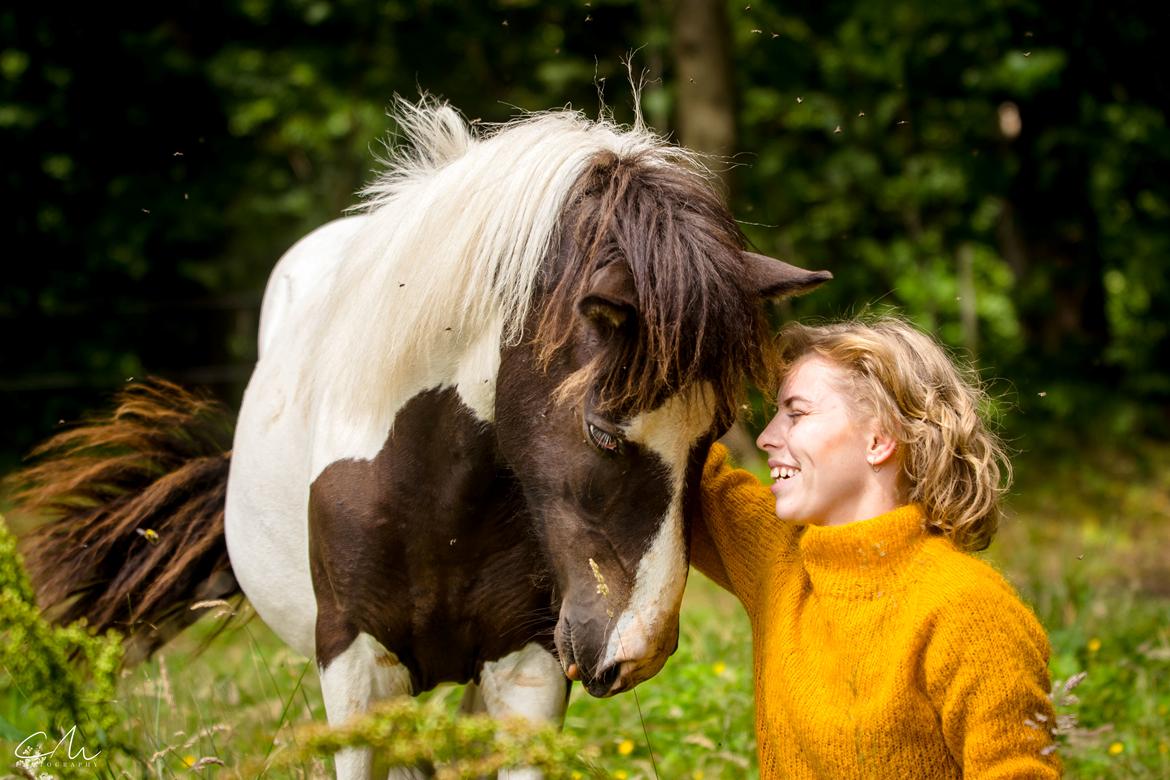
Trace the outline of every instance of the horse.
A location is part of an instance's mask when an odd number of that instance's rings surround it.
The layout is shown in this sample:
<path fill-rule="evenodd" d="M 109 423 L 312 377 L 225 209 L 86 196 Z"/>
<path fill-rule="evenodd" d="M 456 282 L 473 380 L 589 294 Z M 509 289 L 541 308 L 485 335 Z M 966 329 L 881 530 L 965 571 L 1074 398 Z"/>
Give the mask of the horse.
<path fill-rule="evenodd" d="M 466 683 L 469 706 L 493 715 L 561 723 L 573 679 L 596 697 L 613 696 L 656 674 L 677 646 L 679 610 L 688 570 L 687 526 L 707 449 L 733 422 L 744 377 L 763 377 L 769 360 L 766 300 L 809 291 L 830 277 L 751 252 L 700 158 L 647 130 L 565 109 L 525 115 L 496 127 L 474 127 L 447 103 L 426 97 L 392 109 L 403 137 L 357 211 L 307 234 L 277 262 L 263 294 L 256 361 L 228 449 L 226 413 L 207 399 L 160 380 L 130 385 L 113 415 L 51 438 L 21 477 L 23 509 L 54 516 L 22 541 L 42 608 L 61 621 L 86 616 L 92 628 L 123 630 L 136 658 L 150 654 L 193 620 L 192 602 L 243 595 L 283 642 L 316 662 L 329 723 L 339 723 L 386 697 L 417 694 L 443 682 Z M 334 759 L 339 779 L 370 776 L 371 751 L 348 748 Z"/>

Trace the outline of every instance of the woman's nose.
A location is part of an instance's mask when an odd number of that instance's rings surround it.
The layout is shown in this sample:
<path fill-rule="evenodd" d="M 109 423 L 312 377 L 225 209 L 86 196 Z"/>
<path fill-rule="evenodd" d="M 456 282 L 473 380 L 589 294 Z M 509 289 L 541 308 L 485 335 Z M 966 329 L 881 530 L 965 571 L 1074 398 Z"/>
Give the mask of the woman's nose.
<path fill-rule="evenodd" d="M 772 418 L 764 429 L 757 438 L 756 445 L 759 449 L 766 451 L 779 448 L 780 428 L 778 423 L 779 417 L 779 413 Z"/>

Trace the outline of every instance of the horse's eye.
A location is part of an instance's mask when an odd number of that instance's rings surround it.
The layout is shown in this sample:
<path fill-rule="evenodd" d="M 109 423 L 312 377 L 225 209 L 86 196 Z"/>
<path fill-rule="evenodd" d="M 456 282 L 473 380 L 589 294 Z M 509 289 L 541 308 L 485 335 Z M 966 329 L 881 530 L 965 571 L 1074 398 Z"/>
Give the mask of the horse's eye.
<path fill-rule="evenodd" d="M 590 439 L 594 446 L 601 450 L 612 453 L 620 452 L 621 440 L 615 435 L 602 430 L 591 423 L 587 423 L 587 432 Z"/>

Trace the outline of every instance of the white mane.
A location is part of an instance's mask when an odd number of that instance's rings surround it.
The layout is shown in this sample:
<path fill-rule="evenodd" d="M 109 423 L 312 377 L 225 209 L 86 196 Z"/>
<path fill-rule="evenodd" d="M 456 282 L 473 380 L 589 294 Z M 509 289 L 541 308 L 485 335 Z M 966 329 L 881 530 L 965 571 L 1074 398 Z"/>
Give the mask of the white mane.
<path fill-rule="evenodd" d="M 527 115 L 477 135 L 449 105 L 425 97 L 417 104 L 397 100 L 393 115 L 405 141 L 387 160 L 387 169 L 363 192 L 368 220 L 353 241 L 325 299 L 305 370 L 314 388 L 347 417 L 392 417 L 406 388 L 394 387 L 399 376 L 422 373 L 450 378 L 458 367 L 449 364 L 486 333 L 499 332 L 493 350 L 519 339 L 544 260 L 573 186 L 597 153 L 608 151 L 624 156 L 643 152 L 664 164 L 697 165 L 694 156 L 646 130 L 639 119 L 633 128 L 622 128 L 606 118 L 594 122 L 569 109 Z"/>

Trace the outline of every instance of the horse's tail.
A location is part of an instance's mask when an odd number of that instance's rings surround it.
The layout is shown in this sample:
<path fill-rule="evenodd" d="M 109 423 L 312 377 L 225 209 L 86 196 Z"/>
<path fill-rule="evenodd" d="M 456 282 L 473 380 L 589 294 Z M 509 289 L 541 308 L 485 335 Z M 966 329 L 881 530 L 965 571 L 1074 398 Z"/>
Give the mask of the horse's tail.
<path fill-rule="evenodd" d="M 17 511 L 51 519 L 24 535 L 20 545 L 40 606 L 49 619 L 64 624 L 83 617 L 98 633 L 112 627 L 128 636 L 128 661 L 146 657 L 202 614 L 190 608 L 197 602 L 231 598 L 241 592 L 231 571 L 225 539 L 224 508 L 230 458 L 231 418 L 220 404 L 161 380 L 154 379 L 131 384 L 118 395 L 114 412 L 58 434 L 33 451 L 32 464 L 13 476 Z"/>

